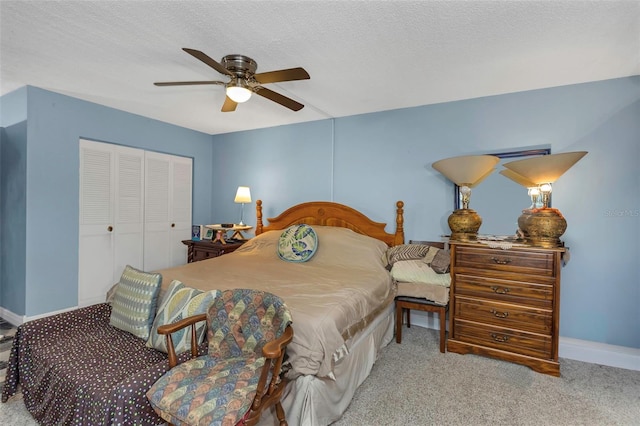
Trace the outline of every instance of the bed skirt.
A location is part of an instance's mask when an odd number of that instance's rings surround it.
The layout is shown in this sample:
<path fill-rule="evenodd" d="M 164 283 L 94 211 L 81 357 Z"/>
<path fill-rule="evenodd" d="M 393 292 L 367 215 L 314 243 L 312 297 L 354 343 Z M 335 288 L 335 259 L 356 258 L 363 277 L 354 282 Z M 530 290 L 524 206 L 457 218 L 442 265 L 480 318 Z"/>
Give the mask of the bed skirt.
<path fill-rule="evenodd" d="M 391 303 L 371 324 L 353 337 L 353 344 L 348 355 L 340 360 L 336 365 L 334 371 L 336 380 L 308 375 L 301 376 L 287 385 L 282 400 L 283 406 L 289 426 L 321 426 L 328 425 L 338 420 L 347 409 L 357 389 L 369 375 L 374 364 L 377 359 L 379 350 L 387 345 L 393 340 L 395 323 L 395 304 Z M 263 413 L 259 426 L 273 426 L 278 424 L 273 410 L 268 413 Z"/>

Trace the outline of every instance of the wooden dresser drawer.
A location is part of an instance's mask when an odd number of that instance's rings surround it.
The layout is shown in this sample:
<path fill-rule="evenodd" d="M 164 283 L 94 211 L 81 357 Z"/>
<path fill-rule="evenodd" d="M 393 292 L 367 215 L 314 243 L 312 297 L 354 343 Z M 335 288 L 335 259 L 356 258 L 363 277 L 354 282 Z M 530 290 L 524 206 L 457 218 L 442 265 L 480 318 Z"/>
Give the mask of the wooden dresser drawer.
<path fill-rule="evenodd" d="M 475 247 L 461 246 L 456 249 L 456 255 L 455 264 L 457 268 L 472 268 L 484 273 L 488 271 L 502 271 L 517 274 L 524 274 L 536 276 L 544 276 L 553 277 L 556 269 L 554 263 L 555 256 L 551 251 L 489 249 L 484 247 Z"/>
<path fill-rule="evenodd" d="M 532 333 L 467 321 L 460 319 L 455 319 L 454 324 L 454 331 L 456 338 L 469 343 L 502 350 L 523 355 L 544 359 L 551 359 L 552 341 L 552 337 L 547 335 Z"/>
<path fill-rule="evenodd" d="M 548 309 L 529 307 L 517 304 L 502 303 L 488 300 L 464 297 L 456 298 L 455 310 L 457 318 L 506 327 L 551 335 L 552 319 L 552 311 Z"/>
<path fill-rule="evenodd" d="M 548 283 L 540 283 L 526 282 L 471 275 L 455 273 L 455 288 L 456 294 L 474 296 L 493 299 L 497 301 L 521 303 L 549 308 L 552 307 L 554 295 L 554 281 L 541 280 Z"/>

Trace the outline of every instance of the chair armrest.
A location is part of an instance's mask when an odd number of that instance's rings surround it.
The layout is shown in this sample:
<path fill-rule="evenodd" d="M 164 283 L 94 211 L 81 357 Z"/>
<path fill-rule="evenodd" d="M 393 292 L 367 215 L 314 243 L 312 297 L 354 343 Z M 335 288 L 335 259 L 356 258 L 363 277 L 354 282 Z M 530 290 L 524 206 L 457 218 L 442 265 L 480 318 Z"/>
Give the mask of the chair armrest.
<path fill-rule="evenodd" d="M 272 405 L 280 400 L 286 384 L 286 380 L 280 377 L 283 360 L 285 355 L 286 347 L 291 341 L 293 337 L 293 329 L 289 324 L 284 332 L 279 338 L 265 344 L 262 349 L 263 355 L 266 359 L 257 385 L 256 394 L 252 403 L 250 411 L 247 418 L 247 424 L 256 424 L 259 418 L 260 413 L 263 409 Z M 269 381 L 269 374 L 271 377 Z"/>
<path fill-rule="evenodd" d="M 283 334 L 279 338 L 269 342 L 264 345 L 262 350 L 264 358 L 275 359 L 281 356 L 283 351 L 286 347 L 291 341 L 293 337 L 293 331 L 292 326 L 288 325 Z"/>
<path fill-rule="evenodd" d="M 196 332 L 196 323 L 207 320 L 207 314 L 199 314 L 197 315 L 191 316 L 174 323 L 162 325 L 157 328 L 157 333 L 166 336 L 167 348 L 168 352 L 169 368 L 174 368 L 177 364 L 177 358 L 174 345 L 172 339 L 171 334 L 183 329 L 186 327 L 191 326 L 191 351 L 192 357 L 196 357 L 198 353 L 198 346 Z"/>

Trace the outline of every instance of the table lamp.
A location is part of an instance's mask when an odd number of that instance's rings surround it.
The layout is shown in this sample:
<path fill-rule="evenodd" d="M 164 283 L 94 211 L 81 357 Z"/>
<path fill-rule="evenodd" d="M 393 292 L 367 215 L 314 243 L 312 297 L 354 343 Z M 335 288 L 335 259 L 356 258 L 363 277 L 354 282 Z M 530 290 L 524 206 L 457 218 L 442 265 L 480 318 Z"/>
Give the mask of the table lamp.
<path fill-rule="evenodd" d="M 441 173 L 450 180 L 459 186 L 462 197 L 462 208 L 454 210 L 448 219 L 448 223 L 451 230 L 451 240 L 469 241 L 477 239 L 477 233 L 483 221 L 476 211 L 468 208 L 471 194 L 471 188 L 476 186 L 495 170 L 494 167 L 500 160 L 498 157 L 489 155 L 473 155 L 471 156 L 462 156 L 445 159 L 433 163 L 432 167 Z"/>
<path fill-rule="evenodd" d="M 244 226 L 243 219 L 243 213 L 244 203 L 250 203 L 251 201 L 250 188 L 246 186 L 239 186 L 234 200 L 235 203 L 241 203 L 241 218 L 239 224 L 240 226 Z"/>
<path fill-rule="evenodd" d="M 547 248 L 563 246 L 560 238 L 566 230 L 567 222 L 559 210 L 549 207 L 549 199 L 552 189 L 552 184 L 578 161 L 587 154 L 586 150 L 548 155 L 505 163 L 504 167 L 534 184 L 539 188 L 542 199 L 542 208 L 535 207 L 523 210 L 522 214 L 518 219 L 518 225 L 524 236 L 525 241 L 533 245 Z"/>
<path fill-rule="evenodd" d="M 537 184 L 530 181 L 524 177 L 508 169 L 505 169 L 498 172 L 502 175 L 527 188 L 528 194 L 531 198 L 532 203 L 530 209 L 536 208 L 542 206 L 540 199 L 541 192 Z"/>

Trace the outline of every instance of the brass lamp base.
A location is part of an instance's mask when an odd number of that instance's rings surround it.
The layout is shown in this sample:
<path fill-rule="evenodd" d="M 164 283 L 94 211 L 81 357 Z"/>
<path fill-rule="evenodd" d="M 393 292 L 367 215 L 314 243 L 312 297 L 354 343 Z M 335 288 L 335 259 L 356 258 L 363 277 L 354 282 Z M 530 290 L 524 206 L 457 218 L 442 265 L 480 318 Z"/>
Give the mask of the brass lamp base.
<path fill-rule="evenodd" d="M 475 241 L 477 238 L 477 234 L 482 222 L 482 220 L 475 210 L 469 209 L 458 209 L 453 211 L 451 215 L 448 218 L 448 223 L 451 230 L 451 239 L 461 241 Z"/>
<path fill-rule="evenodd" d="M 541 209 L 526 209 L 518 219 L 518 225 L 524 236 L 525 242 L 532 245 L 547 248 L 560 247 L 564 245 L 560 239 L 565 231 L 568 224 L 558 209 L 550 208 L 543 208 Z"/>

